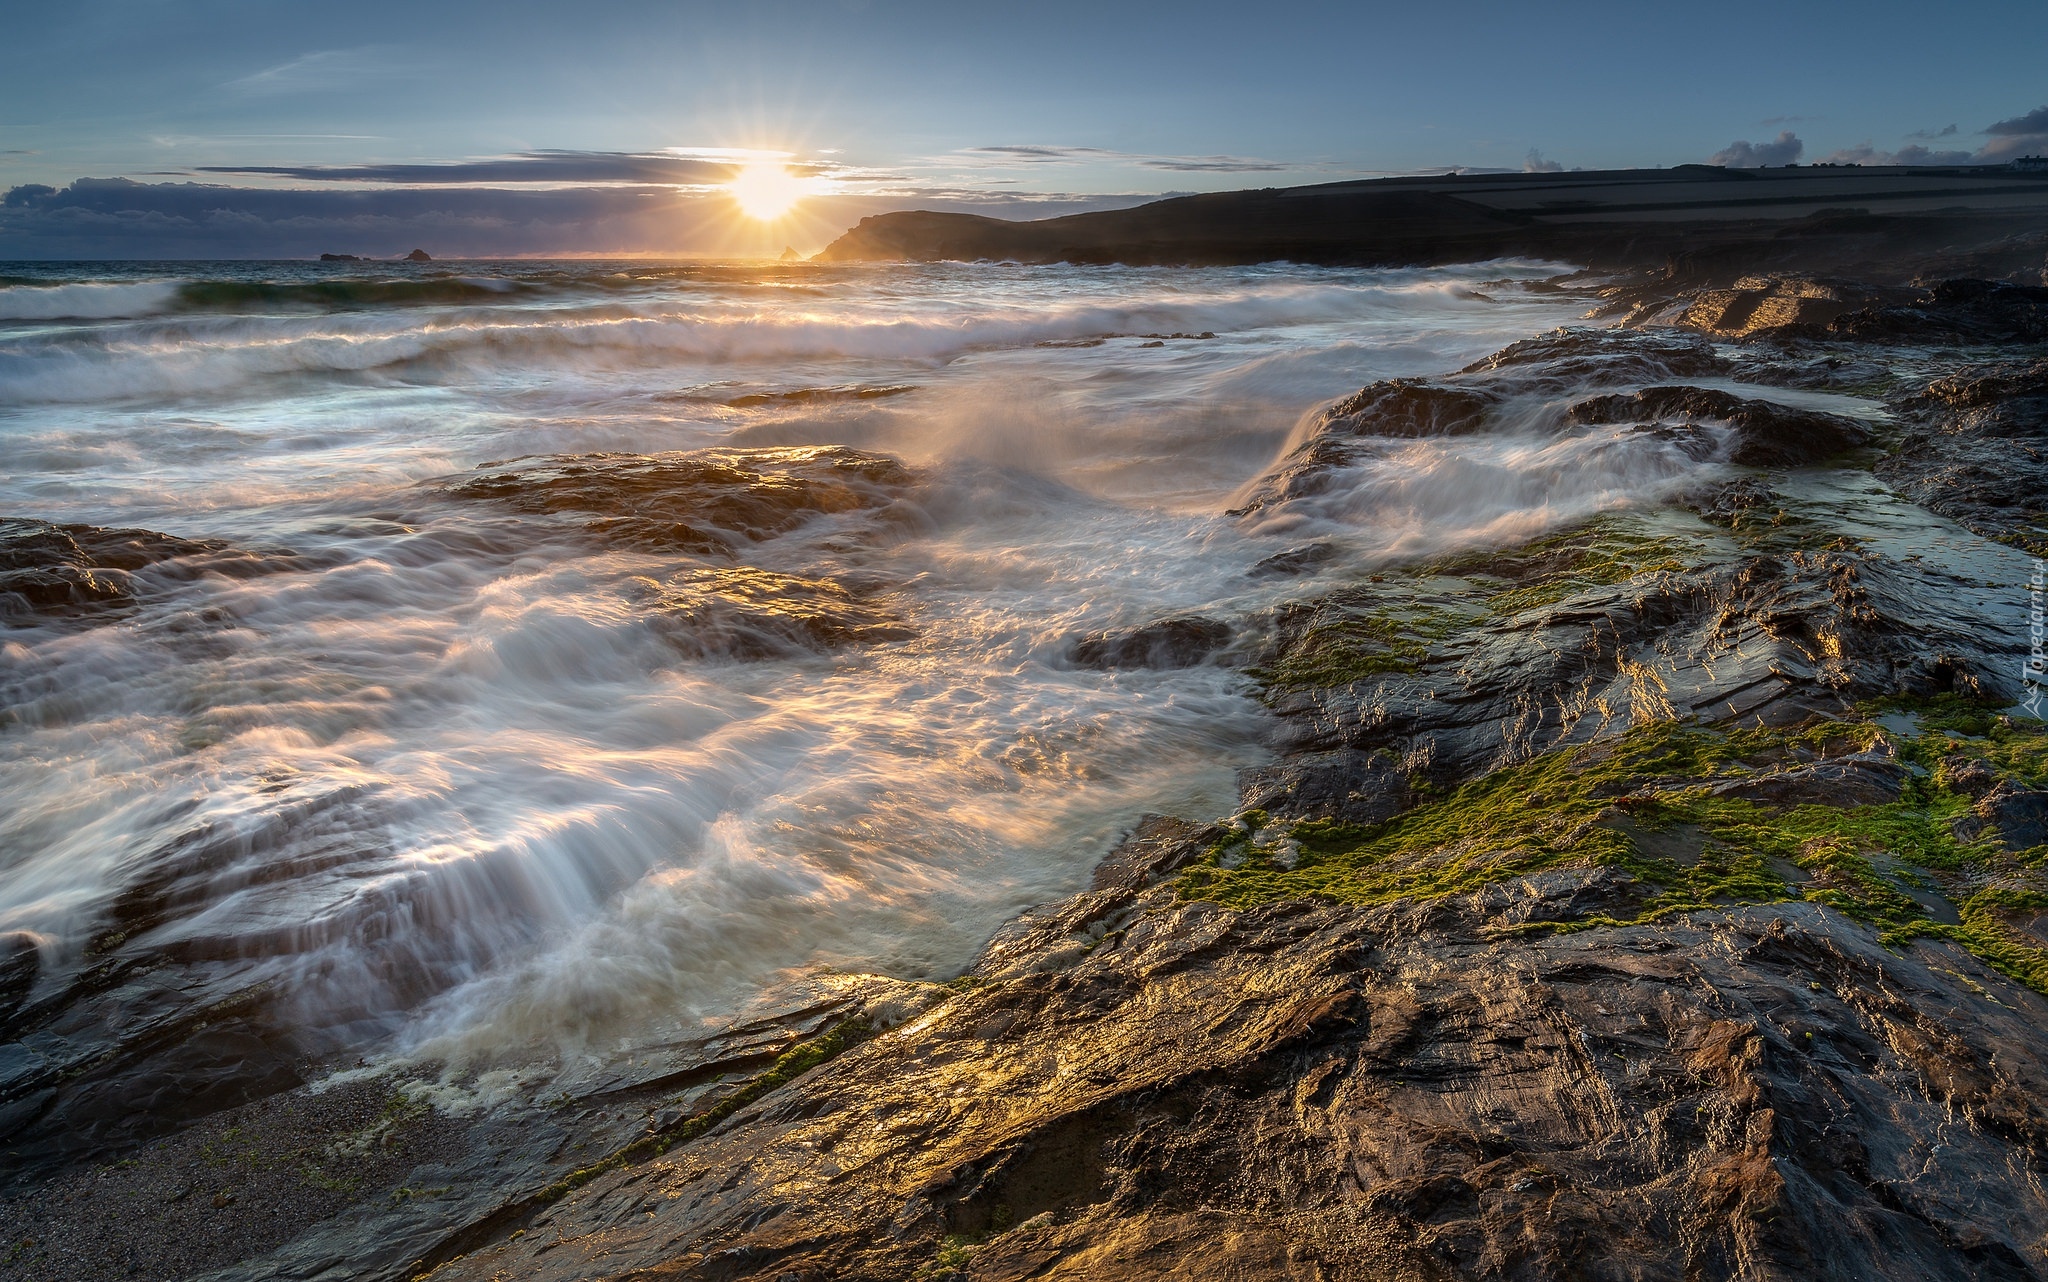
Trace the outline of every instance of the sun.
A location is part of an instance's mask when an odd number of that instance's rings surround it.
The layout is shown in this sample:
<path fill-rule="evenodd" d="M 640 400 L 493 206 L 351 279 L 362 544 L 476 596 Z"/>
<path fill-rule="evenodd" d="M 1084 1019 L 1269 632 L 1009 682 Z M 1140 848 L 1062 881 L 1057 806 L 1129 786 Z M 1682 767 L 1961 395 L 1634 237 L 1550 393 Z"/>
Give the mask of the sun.
<path fill-rule="evenodd" d="M 793 174 L 782 162 L 763 161 L 746 164 L 725 187 L 744 214 L 767 223 L 784 217 L 809 190 L 809 182 Z"/>

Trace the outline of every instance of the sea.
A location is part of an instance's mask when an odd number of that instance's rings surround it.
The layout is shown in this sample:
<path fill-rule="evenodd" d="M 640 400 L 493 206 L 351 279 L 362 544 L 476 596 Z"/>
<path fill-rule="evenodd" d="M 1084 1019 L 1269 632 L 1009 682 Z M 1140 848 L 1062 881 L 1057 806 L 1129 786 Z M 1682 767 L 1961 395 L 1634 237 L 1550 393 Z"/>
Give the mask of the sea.
<path fill-rule="evenodd" d="M 593 1063 L 735 1018 L 796 979 L 854 972 L 943 981 L 1016 913 L 1086 887 L 1092 867 L 1148 812 L 1211 821 L 1235 809 L 1237 771 L 1271 759 L 1275 726 L 1254 678 L 1260 620 L 1278 604 L 1392 564 L 1508 541 L 1666 493 L 1690 462 L 1640 434 L 1629 449 L 1511 431 L 1395 442 L 1303 502 L 1232 514 L 1329 402 L 1376 380 L 1445 373 L 1587 312 L 1564 264 L 1514 261 L 1402 270 L 518 261 L 415 263 L 0 263 L 0 544 L 86 528 L 141 532 L 175 553 L 136 567 L 102 607 L 55 612 L 0 594 L 0 926 L 15 986 L 0 1081 L 18 1123 L 49 1103 L 40 1085 L 105 1070 L 134 1107 L 262 1087 L 316 1065 Z M 1079 662 L 1080 638 L 1189 617 L 1225 624 L 1233 640 L 1185 667 Z M 1307 578 L 1256 573 L 1261 561 L 1316 545 Z"/>

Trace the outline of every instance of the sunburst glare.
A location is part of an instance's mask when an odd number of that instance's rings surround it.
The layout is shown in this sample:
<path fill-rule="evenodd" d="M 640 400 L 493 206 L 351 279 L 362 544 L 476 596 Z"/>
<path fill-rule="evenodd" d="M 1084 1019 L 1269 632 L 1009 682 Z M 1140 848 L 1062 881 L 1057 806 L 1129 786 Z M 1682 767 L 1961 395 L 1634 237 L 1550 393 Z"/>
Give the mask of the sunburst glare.
<path fill-rule="evenodd" d="M 782 162 L 765 161 L 746 164 L 725 187 L 746 216 L 765 222 L 772 222 L 788 215 L 800 199 L 811 191 L 811 181 L 793 173 Z"/>

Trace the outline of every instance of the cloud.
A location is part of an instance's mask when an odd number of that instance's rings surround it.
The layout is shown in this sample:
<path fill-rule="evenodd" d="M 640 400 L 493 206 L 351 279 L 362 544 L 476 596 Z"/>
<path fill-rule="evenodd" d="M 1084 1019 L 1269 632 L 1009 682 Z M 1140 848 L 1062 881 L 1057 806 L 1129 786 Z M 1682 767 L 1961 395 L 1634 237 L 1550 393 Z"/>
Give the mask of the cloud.
<path fill-rule="evenodd" d="M 547 150 L 457 162 L 276 166 L 200 166 L 195 172 L 233 176 L 283 178 L 324 183 L 389 184 L 448 186 L 477 184 L 650 183 L 693 185 L 721 183 L 731 178 L 739 158 L 713 158 L 702 151 L 642 153 Z"/>
<path fill-rule="evenodd" d="M 313 257 L 324 251 L 390 257 L 418 246 L 440 258 L 576 254 L 756 253 L 761 230 L 734 218 L 730 203 L 719 193 L 659 184 L 511 188 L 455 185 L 354 188 L 255 188 L 191 182 L 142 183 L 123 178 L 82 178 L 61 189 L 41 184 L 20 185 L 0 196 L 0 259 L 180 259 Z M 1140 203 L 1153 195 L 1017 194 L 931 187 L 893 192 L 815 197 L 802 207 L 812 242 L 821 243 L 868 215 L 913 206 L 1013 217 L 1043 217 Z"/>
<path fill-rule="evenodd" d="M 1546 159 L 1537 148 L 1532 147 L 1528 151 L 1521 170 L 1526 173 L 1551 173 L 1562 172 L 1564 168 L 1561 162 Z"/>
<path fill-rule="evenodd" d="M 1735 168 L 1746 168 L 1795 163 L 1803 152 L 1804 144 L 1791 130 L 1780 131 L 1775 141 L 1760 143 L 1738 140 L 1713 155 L 1707 164 Z"/>
<path fill-rule="evenodd" d="M 376 45 L 353 48 L 316 51 L 229 82 L 223 88 L 245 96 L 274 96 L 305 93 L 322 93 L 359 88 L 367 83 L 410 75 L 416 68 L 409 54 L 398 46 Z"/>
<path fill-rule="evenodd" d="M 1082 160 L 1118 155 L 1102 148 L 1046 145 L 995 145 L 967 148 L 962 154 L 972 157 L 986 157 L 998 163 L 1021 164 L 1052 164 L 1075 163 Z"/>
<path fill-rule="evenodd" d="M 2023 155 L 2048 153 L 2048 104 L 2021 115 L 1996 122 L 1978 132 L 1991 138 L 1978 154 L 1979 159 L 1994 160 Z"/>
<path fill-rule="evenodd" d="M 1800 115 L 1784 115 L 1766 118 L 1756 123 L 1765 127 L 1775 127 L 1789 124 L 1806 123 L 1820 118 Z"/>
<path fill-rule="evenodd" d="M 1263 159 L 1224 155 L 1186 156 L 1133 153 L 1087 146 L 1027 144 L 972 147 L 955 154 L 979 162 L 1003 166 L 1073 164 L 1096 162 L 1113 162 L 1167 172 L 1277 172 L 1299 167 Z"/>
<path fill-rule="evenodd" d="M 1952 123 L 1937 131 L 1921 130 L 1905 135 L 1910 139 L 1933 140 L 1955 136 L 1959 131 L 1958 126 Z"/>

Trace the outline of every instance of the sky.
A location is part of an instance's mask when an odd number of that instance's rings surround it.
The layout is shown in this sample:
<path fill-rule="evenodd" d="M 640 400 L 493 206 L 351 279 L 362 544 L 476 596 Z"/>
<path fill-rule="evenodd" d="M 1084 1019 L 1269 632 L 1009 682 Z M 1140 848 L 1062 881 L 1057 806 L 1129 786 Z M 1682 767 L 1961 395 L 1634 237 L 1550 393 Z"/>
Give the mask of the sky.
<path fill-rule="evenodd" d="M 596 0 L 543 4 L 517 0 L 360 0 L 344 8 L 271 0 L 0 0 L 0 258 L 200 258 L 402 253 L 417 245 L 438 256 L 811 253 L 865 214 L 912 207 L 1036 218 L 1183 192 L 1301 184 L 1407 172 L 1809 162 L 1948 163 L 2048 151 L 2048 3 L 1860 3 L 1370 3 L 926 3 L 921 0 Z M 738 214 L 723 185 L 747 162 L 787 165 L 810 192 L 789 217 L 767 223 Z"/>

